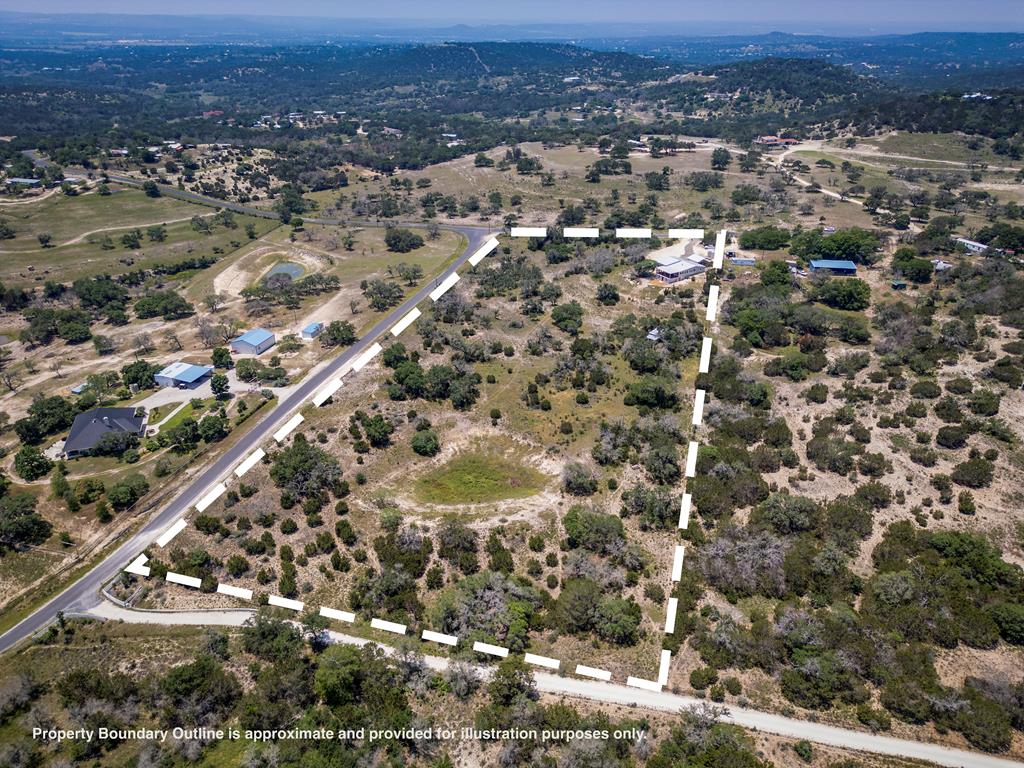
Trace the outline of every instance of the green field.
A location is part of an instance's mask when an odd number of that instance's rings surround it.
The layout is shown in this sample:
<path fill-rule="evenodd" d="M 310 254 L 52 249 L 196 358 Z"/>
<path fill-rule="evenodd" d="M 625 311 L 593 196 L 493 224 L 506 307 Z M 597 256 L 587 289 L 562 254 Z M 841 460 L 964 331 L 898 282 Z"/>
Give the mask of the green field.
<path fill-rule="evenodd" d="M 545 486 L 545 476 L 535 469 L 481 445 L 471 451 L 463 452 L 419 479 L 414 485 L 414 493 L 419 501 L 436 504 L 471 504 L 493 502 L 505 499 L 524 498 L 538 493 Z"/>
<path fill-rule="evenodd" d="M 862 139 L 862 143 L 877 147 L 881 152 L 938 160 L 952 161 L 961 163 L 980 162 L 998 165 L 1021 165 L 1006 157 L 997 155 L 991 151 L 989 140 L 981 137 L 969 137 L 964 135 L 944 133 L 907 133 L 903 132 L 875 139 Z M 970 143 L 976 143 L 976 148 L 971 148 Z"/>
<path fill-rule="evenodd" d="M 164 197 L 151 199 L 138 189 L 115 189 L 109 197 L 92 192 L 72 197 L 56 195 L 29 205 L 0 206 L 0 220 L 6 221 L 16 231 L 13 239 L 0 241 L 0 281 L 10 285 L 22 285 L 54 280 L 69 282 L 79 277 L 107 273 L 115 274 L 160 263 L 179 261 L 189 257 L 229 254 L 248 242 L 244 227 L 252 222 L 260 236 L 279 225 L 276 221 L 236 215 L 236 229 L 216 227 L 211 234 L 196 233 L 189 222 L 192 216 L 211 217 L 213 209 Z M 120 236 L 136 228 L 141 229 L 144 235 L 140 248 L 132 249 L 121 244 Z M 146 227 L 166 224 L 166 240 L 154 243 L 146 236 Z M 42 248 L 37 237 L 42 232 L 51 235 L 50 247 Z M 104 249 L 101 242 L 108 236 L 114 247 Z"/>

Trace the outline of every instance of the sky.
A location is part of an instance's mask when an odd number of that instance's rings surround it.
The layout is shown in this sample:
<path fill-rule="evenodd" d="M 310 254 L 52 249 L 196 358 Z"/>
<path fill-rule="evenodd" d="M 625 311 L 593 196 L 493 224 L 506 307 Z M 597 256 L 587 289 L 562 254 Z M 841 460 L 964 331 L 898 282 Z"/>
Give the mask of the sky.
<path fill-rule="evenodd" d="M 437 0 L 375 0 L 371 3 L 330 0 L 161 0 L 0 0 L 0 10 L 50 13 L 229 14 L 280 16 L 321 16 L 409 21 L 430 26 L 454 23 L 479 24 L 506 22 L 685 22 L 767 26 L 773 28 L 816 27 L 824 31 L 830 28 L 906 31 L 986 30 L 997 31 L 1024 31 L 1024 15 L 1020 0 L 721 0 L 642 0 L 633 3 L 620 0 Z"/>

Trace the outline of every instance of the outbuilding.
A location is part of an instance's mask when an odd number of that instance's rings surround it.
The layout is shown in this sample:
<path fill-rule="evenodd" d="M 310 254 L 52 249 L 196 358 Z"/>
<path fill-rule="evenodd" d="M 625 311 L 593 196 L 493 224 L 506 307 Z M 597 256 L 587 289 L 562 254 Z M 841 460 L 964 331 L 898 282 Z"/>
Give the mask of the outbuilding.
<path fill-rule="evenodd" d="M 154 380 L 158 386 L 184 389 L 197 387 L 213 370 L 213 366 L 196 365 L 179 361 L 169 365 L 154 375 Z"/>
<path fill-rule="evenodd" d="M 981 254 L 987 252 L 989 248 L 989 246 L 983 243 L 963 237 L 958 237 L 954 239 L 957 245 L 961 246 L 969 252 Z"/>
<path fill-rule="evenodd" d="M 856 275 L 857 270 L 857 266 L 854 262 L 847 260 L 820 259 L 810 261 L 810 268 L 812 272 L 826 272 L 837 275 Z"/>
<path fill-rule="evenodd" d="M 300 335 L 303 340 L 312 341 L 322 334 L 324 330 L 324 323 L 320 322 L 312 322 L 301 330 Z"/>
<path fill-rule="evenodd" d="M 255 328 L 241 335 L 230 342 L 230 347 L 233 352 L 240 354 L 258 355 L 270 348 L 276 343 L 276 338 L 274 334 L 267 330 L 262 328 Z"/>

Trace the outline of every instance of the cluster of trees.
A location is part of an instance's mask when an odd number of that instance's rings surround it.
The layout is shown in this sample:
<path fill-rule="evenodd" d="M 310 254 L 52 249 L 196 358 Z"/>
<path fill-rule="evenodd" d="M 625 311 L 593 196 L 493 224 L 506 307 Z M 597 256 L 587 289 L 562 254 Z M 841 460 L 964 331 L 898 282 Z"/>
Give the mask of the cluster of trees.
<path fill-rule="evenodd" d="M 29 546 L 42 544 L 51 536 L 52 525 L 36 511 L 37 500 L 35 495 L 25 492 L 11 493 L 10 482 L 5 476 L 0 475 L 0 554 L 10 550 L 14 550 Z"/>
<path fill-rule="evenodd" d="M 396 343 L 389 346 L 383 354 L 383 364 L 392 371 L 388 385 L 389 398 L 396 401 L 421 398 L 432 401 L 449 400 L 457 410 L 468 410 L 475 404 L 479 396 L 480 375 L 465 365 L 434 364 L 425 370 L 419 363 L 420 355 L 416 350 L 410 354 L 402 343 Z"/>

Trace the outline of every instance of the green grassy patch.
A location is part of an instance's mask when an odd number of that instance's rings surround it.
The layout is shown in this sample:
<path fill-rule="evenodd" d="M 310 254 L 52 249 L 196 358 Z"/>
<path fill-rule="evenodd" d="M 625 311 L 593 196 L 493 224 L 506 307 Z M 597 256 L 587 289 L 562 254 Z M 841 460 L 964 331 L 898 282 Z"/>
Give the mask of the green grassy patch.
<path fill-rule="evenodd" d="M 527 497 L 538 493 L 545 484 L 545 476 L 535 469 L 502 453 L 478 445 L 471 450 L 459 454 L 419 479 L 414 486 L 414 494 L 420 501 L 437 504 L 469 504 L 493 502 L 505 499 Z"/>

